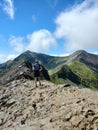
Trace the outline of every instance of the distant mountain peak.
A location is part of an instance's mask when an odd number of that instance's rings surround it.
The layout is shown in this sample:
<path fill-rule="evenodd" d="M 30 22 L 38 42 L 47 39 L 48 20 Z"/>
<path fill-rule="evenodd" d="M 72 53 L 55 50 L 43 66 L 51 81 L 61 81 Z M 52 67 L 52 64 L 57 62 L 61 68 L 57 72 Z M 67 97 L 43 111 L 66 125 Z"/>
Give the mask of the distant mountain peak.
<path fill-rule="evenodd" d="M 79 50 L 74 53 L 73 54 L 75 55 L 86 54 L 88 53 L 84 50 Z"/>

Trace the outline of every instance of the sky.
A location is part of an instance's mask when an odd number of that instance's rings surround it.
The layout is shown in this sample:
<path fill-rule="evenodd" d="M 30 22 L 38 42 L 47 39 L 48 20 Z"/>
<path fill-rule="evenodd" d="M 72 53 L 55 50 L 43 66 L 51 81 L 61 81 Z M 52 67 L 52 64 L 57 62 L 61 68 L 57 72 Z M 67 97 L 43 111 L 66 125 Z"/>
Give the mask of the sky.
<path fill-rule="evenodd" d="M 59 56 L 65 56 L 70 54 L 78 50 L 84 50 L 88 52 L 98 54 L 98 0 L 0 0 L 0 63 L 4 63 L 8 60 L 13 59 L 22 53 L 28 50 L 35 52 L 42 53 L 50 55 Z"/>

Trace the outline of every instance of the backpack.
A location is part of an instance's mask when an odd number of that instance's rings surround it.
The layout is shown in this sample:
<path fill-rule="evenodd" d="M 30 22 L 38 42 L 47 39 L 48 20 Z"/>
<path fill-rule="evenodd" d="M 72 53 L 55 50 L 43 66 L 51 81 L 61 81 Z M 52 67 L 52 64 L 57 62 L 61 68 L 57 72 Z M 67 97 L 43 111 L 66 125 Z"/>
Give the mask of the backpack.
<path fill-rule="evenodd" d="M 40 64 L 35 64 L 34 67 L 35 70 L 39 71 L 40 69 Z"/>

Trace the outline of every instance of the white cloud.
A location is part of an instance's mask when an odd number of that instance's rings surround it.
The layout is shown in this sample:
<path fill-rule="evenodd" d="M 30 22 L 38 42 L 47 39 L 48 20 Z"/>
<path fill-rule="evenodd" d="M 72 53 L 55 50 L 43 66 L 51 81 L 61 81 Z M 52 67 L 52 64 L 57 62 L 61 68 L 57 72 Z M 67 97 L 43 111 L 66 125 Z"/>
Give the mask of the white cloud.
<path fill-rule="evenodd" d="M 26 36 L 25 41 L 23 37 L 19 37 L 11 36 L 10 37 L 8 41 L 10 45 L 12 48 L 12 52 L 14 51 L 20 53 L 24 52 L 22 51 L 30 50 L 36 52 L 42 52 L 46 53 L 46 52 L 51 50 L 52 49 L 56 47 L 56 43 L 57 44 L 53 34 L 47 30 L 43 29 L 44 30 L 40 30 L 33 32 L 33 33 Z"/>
<path fill-rule="evenodd" d="M 24 39 L 22 37 L 18 37 L 12 36 L 9 38 L 9 42 L 12 47 L 16 52 L 20 52 L 24 51 Z"/>
<path fill-rule="evenodd" d="M 72 53 L 62 53 L 60 54 L 51 54 L 51 56 L 55 56 L 64 57 L 68 56 Z"/>
<path fill-rule="evenodd" d="M 6 55 L 7 59 L 8 60 L 12 60 L 18 56 L 18 55 L 13 54 L 9 54 L 7 57 Z"/>
<path fill-rule="evenodd" d="M 4 3 L 3 8 L 5 12 L 9 15 L 11 19 L 14 19 L 14 7 L 13 0 L 4 0 Z"/>
<path fill-rule="evenodd" d="M 3 63 L 9 60 L 12 60 L 18 56 L 14 54 L 5 55 L 1 54 L 0 55 L 0 63 Z"/>
<path fill-rule="evenodd" d="M 65 46 L 66 50 L 75 51 L 73 50 L 83 49 L 88 50 L 93 49 L 91 50 L 98 49 L 98 0 L 85 0 L 84 2 L 79 5 L 78 5 L 74 7 L 70 10 L 66 10 L 59 15 L 55 21 L 57 26 L 55 33 L 56 37 L 58 38 L 62 38 L 64 39 L 66 43 Z"/>
<path fill-rule="evenodd" d="M 28 40 L 28 46 L 27 47 L 29 50 L 38 52 L 47 51 L 51 49 L 51 48 L 56 46 L 56 41 L 51 33 L 47 30 L 43 29 L 43 30 L 36 31 L 31 34 L 27 36 Z"/>

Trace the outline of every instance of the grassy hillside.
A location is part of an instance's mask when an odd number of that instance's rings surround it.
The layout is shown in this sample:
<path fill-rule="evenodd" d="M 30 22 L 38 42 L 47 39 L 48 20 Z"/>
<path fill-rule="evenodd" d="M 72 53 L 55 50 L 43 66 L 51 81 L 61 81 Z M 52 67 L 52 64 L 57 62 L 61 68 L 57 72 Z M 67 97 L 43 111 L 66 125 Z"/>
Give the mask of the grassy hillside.
<path fill-rule="evenodd" d="M 77 84 L 81 86 L 84 86 L 90 88 L 94 88 L 92 89 L 97 88 L 98 90 L 98 74 L 96 73 L 92 70 L 86 65 L 83 63 L 79 61 L 77 61 L 75 62 L 69 66 L 67 65 L 58 66 L 58 67 L 52 70 L 51 69 L 50 76 L 50 77 L 52 81 L 53 82 L 57 84 L 63 83 L 70 82 L 70 81 Z"/>
<path fill-rule="evenodd" d="M 54 71 L 53 73 L 50 77 L 52 81 L 53 82 L 57 84 L 61 83 L 65 83 L 71 81 L 74 83 L 79 84 L 80 84 L 80 82 L 79 78 L 76 74 L 72 72 L 70 68 L 66 65 L 64 65 L 55 70 Z"/>
<path fill-rule="evenodd" d="M 97 74 L 93 71 L 87 66 L 79 61 L 76 62 L 71 65 L 70 64 L 70 68 L 74 74 L 75 73 L 80 79 L 81 85 L 92 88 L 94 87 L 98 88 L 98 74 Z"/>

